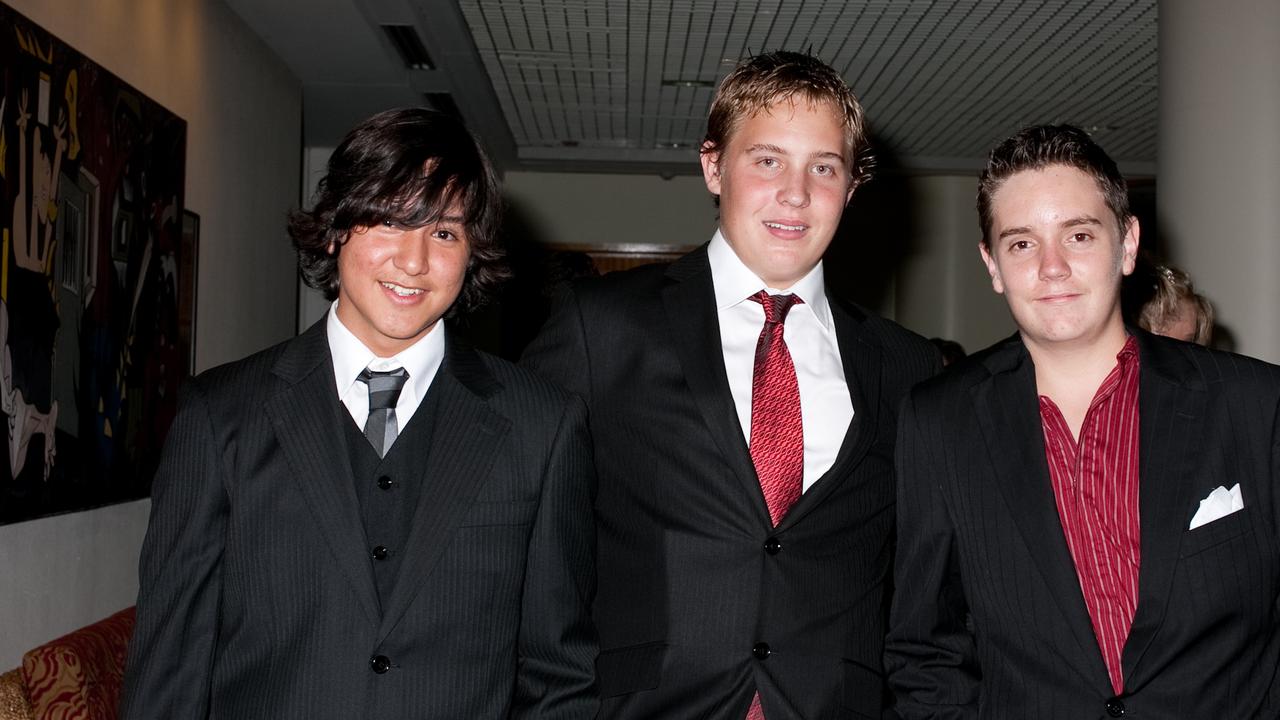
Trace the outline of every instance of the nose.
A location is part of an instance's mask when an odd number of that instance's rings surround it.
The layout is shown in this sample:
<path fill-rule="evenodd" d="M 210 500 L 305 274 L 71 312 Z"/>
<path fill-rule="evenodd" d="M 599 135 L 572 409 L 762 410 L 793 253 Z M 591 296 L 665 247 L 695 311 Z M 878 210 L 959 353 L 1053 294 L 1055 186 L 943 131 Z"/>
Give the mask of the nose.
<path fill-rule="evenodd" d="M 807 207 L 810 201 L 810 193 L 808 185 L 809 177 L 805 168 L 791 168 L 783 174 L 781 184 L 778 190 L 777 200 L 780 204 L 798 208 Z"/>
<path fill-rule="evenodd" d="M 416 275 L 425 274 L 429 269 L 430 239 L 428 227 L 420 227 L 405 231 L 401 237 L 394 258 L 394 263 L 397 268 L 409 275 Z"/>
<path fill-rule="evenodd" d="M 1061 248 L 1058 244 L 1050 242 L 1044 245 L 1040 258 L 1039 274 L 1042 279 L 1049 280 L 1060 280 L 1070 276 L 1070 267 Z"/>

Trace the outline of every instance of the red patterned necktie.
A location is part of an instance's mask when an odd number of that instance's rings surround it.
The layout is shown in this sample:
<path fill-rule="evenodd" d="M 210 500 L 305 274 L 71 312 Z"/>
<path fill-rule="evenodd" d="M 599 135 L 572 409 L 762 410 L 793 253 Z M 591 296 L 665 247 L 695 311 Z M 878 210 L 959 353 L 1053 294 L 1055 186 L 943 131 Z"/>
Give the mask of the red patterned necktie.
<path fill-rule="evenodd" d="M 795 367 L 784 339 L 784 322 L 790 307 L 803 301 L 795 295 L 771 295 L 763 290 L 749 298 L 760 303 L 764 309 L 765 321 L 757 344 L 753 376 L 750 444 L 749 449 L 770 515 L 772 524 L 776 527 L 801 494 L 803 477 L 803 430 L 799 390 Z M 746 720 L 766 720 L 756 692 L 746 715 Z"/>
<path fill-rule="evenodd" d="M 803 431 L 799 390 L 794 364 L 784 340 L 784 320 L 790 308 L 804 301 L 794 295 L 771 295 L 763 290 L 750 298 L 764 306 L 765 320 L 756 348 L 752 390 L 750 452 L 774 526 L 778 524 L 801 494 L 803 475 Z"/>

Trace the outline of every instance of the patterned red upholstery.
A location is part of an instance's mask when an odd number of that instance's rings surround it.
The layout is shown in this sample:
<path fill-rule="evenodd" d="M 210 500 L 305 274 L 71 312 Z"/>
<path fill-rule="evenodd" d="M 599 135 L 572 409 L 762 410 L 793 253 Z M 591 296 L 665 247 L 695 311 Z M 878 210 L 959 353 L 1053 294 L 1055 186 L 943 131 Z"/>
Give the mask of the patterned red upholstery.
<path fill-rule="evenodd" d="M 122 684 L 128 642 L 135 623 L 135 611 L 132 607 L 27 652 L 24 656 L 22 670 L 35 720 L 116 720 Z"/>

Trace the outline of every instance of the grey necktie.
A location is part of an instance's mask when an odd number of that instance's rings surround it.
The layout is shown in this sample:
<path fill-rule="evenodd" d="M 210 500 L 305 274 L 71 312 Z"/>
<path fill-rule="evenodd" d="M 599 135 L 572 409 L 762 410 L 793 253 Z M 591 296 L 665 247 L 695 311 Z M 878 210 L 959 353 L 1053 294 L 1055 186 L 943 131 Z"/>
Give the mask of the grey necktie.
<path fill-rule="evenodd" d="M 369 413 L 364 428 L 364 434 L 380 457 L 384 456 L 396 439 L 398 431 L 395 408 L 399 396 L 408 377 L 407 371 L 403 368 L 383 372 L 366 369 L 362 370 L 357 379 L 367 385 L 369 394 Z"/>

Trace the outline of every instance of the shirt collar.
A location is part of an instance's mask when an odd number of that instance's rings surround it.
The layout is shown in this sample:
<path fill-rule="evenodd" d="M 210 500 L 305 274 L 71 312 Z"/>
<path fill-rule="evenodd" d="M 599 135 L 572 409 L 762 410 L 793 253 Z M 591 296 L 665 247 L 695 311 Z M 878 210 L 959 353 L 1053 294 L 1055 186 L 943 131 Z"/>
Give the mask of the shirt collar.
<path fill-rule="evenodd" d="M 831 312 L 825 291 L 823 264 L 820 260 L 805 276 L 788 288 L 771 288 L 741 261 L 718 228 L 710 243 L 707 252 L 711 269 L 717 309 L 721 310 L 737 305 L 763 289 L 773 294 L 795 293 L 804 301 L 803 305 L 791 308 L 793 313 L 797 307 L 808 307 L 825 330 L 831 330 Z"/>
<path fill-rule="evenodd" d="M 326 330 L 333 363 L 338 396 L 342 399 L 355 383 L 360 372 L 368 367 L 374 370 L 387 370 L 402 367 L 408 370 L 410 382 L 433 378 L 443 361 L 445 346 L 444 319 L 438 320 L 428 334 L 403 351 L 390 358 L 380 358 L 363 344 L 337 317 L 337 306 L 339 301 L 335 300 L 331 306 L 326 321 Z"/>

